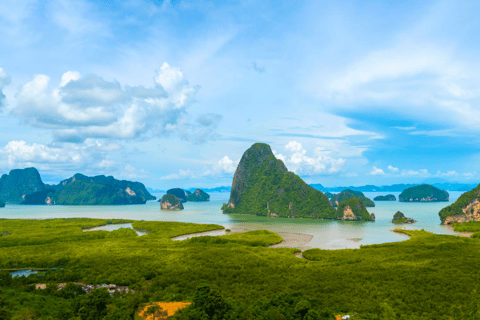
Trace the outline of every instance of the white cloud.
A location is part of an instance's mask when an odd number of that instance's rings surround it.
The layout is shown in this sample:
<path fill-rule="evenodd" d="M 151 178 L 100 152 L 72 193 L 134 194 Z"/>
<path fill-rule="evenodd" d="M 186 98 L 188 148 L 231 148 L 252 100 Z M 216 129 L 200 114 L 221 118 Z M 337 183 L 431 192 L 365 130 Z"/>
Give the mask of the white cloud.
<path fill-rule="evenodd" d="M 184 170 L 180 169 L 178 173 L 174 173 L 164 176 L 160 177 L 161 180 L 176 180 L 181 179 L 196 178 L 196 176 L 189 170 Z"/>
<path fill-rule="evenodd" d="M 45 75 L 35 75 L 32 80 L 21 87 L 16 95 L 17 104 L 12 112 L 34 126 L 51 129 L 58 141 L 82 141 L 87 138 L 129 139 L 148 136 L 167 136 L 175 133 L 184 139 L 199 143 L 216 138 L 216 130 L 222 117 L 215 114 L 200 114 L 193 122 L 188 119 L 187 110 L 195 101 L 195 95 L 198 88 L 190 85 L 180 70 L 164 62 L 154 78 L 154 86 L 149 88 L 141 86 L 123 88 L 117 81 L 109 82 L 96 75 L 81 76 L 78 72 L 70 71 L 63 74 L 60 85 L 50 90 L 50 78 Z"/>
<path fill-rule="evenodd" d="M 6 105 L 6 98 L 4 94 L 3 93 L 3 89 L 8 85 L 11 83 L 11 79 L 9 75 L 5 72 L 4 68 L 0 67 L 0 112 Z"/>
<path fill-rule="evenodd" d="M 427 169 L 423 169 L 419 170 L 402 170 L 401 176 L 413 176 L 426 177 L 430 176 L 430 174 Z"/>
<path fill-rule="evenodd" d="M 385 173 L 382 169 L 378 168 L 375 166 L 373 166 L 372 171 L 371 170 L 370 175 L 385 175 Z"/>
<path fill-rule="evenodd" d="M 88 139 L 81 143 L 55 143 L 46 145 L 37 143 L 31 143 L 21 140 L 14 140 L 7 143 L 4 147 L 0 149 L 0 167 L 6 169 L 22 168 L 32 166 L 57 176 L 81 171 L 88 172 L 95 172 L 108 169 L 113 171 L 117 164 L 108 157 L 113 151 L 120 150 L 120 146 L 113 144 L 104 144 L 92 139 Z"/>
<path fill-rule="evenodd" d="M 290 141 L 285 147 L 287 154 L 285 155 L 274 152 L 275 156 L 283 161 L 288 169 L 299 175 L 323 175 L 334 174 L 340 171 L 343 167 L 345 163 L 345 159 L 341 158 L 334 158 L 329 155 L 330 152 L 318 147 L 314 151 L 314 156 L 312 157 L 308 156 L 306 151 L 298 141 Z"/>
<path fill-rule="evenodd" d="M 206 170 L 200 175 L 203 176 L 218 176 L 227 175 L 231 176 L 235 171 L 237 167 L 239 161 L 234 161 L 227 156 L 225 156 L 217 162 L 212 168 Z"/>
<path fill-rule="evenodd" d="M 400 170 L 396 167 L 394 167 L 390 165 L 386 168 L 392 173 L 395 173 L 399 171 Z"/>
<path fill-rule="evenodd" d="M 435 176 L 442 177 L 447 177 L 456 176 L 460 175 L 455 171 L 453 170 L 451 171 L 443 172 L 437 171 L 437 174 L 436 172 Z"/>
<path fill-rule="evenodd" d="M 117 174 L 118 179 L 125 179 L 129 180 L 136 179 L 145 178 L 149 176 L 148 172 L 142 169 L 138 169 L 130 165 L 126 165 L 123 169 L 119 170 L 118 175 Z"/>

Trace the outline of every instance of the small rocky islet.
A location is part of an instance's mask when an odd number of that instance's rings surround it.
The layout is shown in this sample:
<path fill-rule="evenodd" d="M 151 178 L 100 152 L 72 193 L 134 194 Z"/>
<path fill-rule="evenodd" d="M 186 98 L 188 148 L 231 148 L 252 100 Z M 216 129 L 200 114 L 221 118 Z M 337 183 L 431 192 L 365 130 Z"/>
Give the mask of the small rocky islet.
<path fill-rule="evenodd" d="M 402 212 L 398 211 L 394 214 L 392 221 L 392 223 L 399 224 L 405 223 L 406 224 L 411 224 L 417 222 L 417 221 L 411 218 L 407 218 Z"/>
<path fill-rule="evenodd" d="M 375 207 L 375 203 L 370 199 L 366 197 L 365 196 L 362 191 L 355 191 L 350 189 L 346 189 L 341 192 L 332 196 L 330 200 L 331 203 L 333 207 L 337 207 L 339 206 L 341 202 L 354 198 L 358 199 L 367 207 Z"/>
<path fill-rule="evenodd" d="M 202 190 L 197 188 L 194 192 L 186 191 L 180 188 L 174 188 L 167 190 L 167 192 L 159 201 L 161 210 L 184 210 L 182 203 L 189 202 L 205 202 L 210 200 L 210 195 Z"/>
<path fill-rule="evenodd" d="M 395 195 L 391 194 L 387 194 L 389 195 L 381 195 L 377 196 L 372 200 L 377 201 L 396 201 L 396 199 Z"/>

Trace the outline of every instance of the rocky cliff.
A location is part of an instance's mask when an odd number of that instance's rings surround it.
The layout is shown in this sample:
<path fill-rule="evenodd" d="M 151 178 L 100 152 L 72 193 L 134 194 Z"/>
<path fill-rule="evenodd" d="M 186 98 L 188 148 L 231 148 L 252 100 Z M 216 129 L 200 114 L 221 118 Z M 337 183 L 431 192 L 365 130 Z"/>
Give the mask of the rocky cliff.
<path fill-rule="evenodd" d="M 197 189 L 192 193 L 191 193 L 187 191 L 187 198 L 186 196 L 187 201 L 196 202 L 200 202 L 209 201 L 210 199 L 210 195 L 202 190 L 201 189 Z"/>
<path fill-rule="evenodd" d="M 44 190 L 45 186 L 41 179 L 39 172 L 36 168 L 27 168 L 23 169 L 19 169 L 11 170 L 9 174 L 4 174 L 0 179 L 0 198 L 7 203 L 20 203 L 24 198 L 28 194 Z"/>
<path fill-rule="evenodd" d="M 441 190 L 431 185 L 425 184 L 416 186 L 405 189 L 399 196 L 399 202 L 428 202 L 445 201 L 449 201 L 449 194 L 447 191 Z"/>
<path fill-rule="evenodd" d="M 337 207 L 341 202 L 354 198 L 361 200 L 366 207 L 375 207 L 375 203 L 370 199 L 366 197 L 365 196 L 362 192 L 358 191 L 354 191 L 350 189 L 345 189 L 340 193 L 336 194 L 331 197 L 330 201 L 333 207 Z"/>
<path fill-rule="evenodd" d="M 336 218 L 341 220 L 370 221 L 375 221 L 375 215 L 368 212 L 362 200 L 357 198 L 352 198 L 347 200 L 342 201 L 338 206 Z"/>
<path fill-rule="evenodd" d="M 441 222 L 444 224 L 461 223 L 471 221 L 480 221 L 480 185 L 472 190 L 461 195 L 456 202 L 440 210 L 439 215 Z"/>
<path fill-rule="evenodd" d="M 279 217 L 330 218 L 335 218 L 335 211 L 324 194 L 308 185 L 299 177 L 293 173 L 288 171 L 283 162 L 275 157 L 269 145 L 261 143 L 256 143 L 246 150 L 242 157 L 234 175 L 229 202 L 222 207 L 223 213 L 234 213 L 251 214 L 264 216 Z"/>
<path fill-rule="evenodd" d="M 171 194 L 166 194 L 161 198 L 160 203 L 161 210 L 183 210 L 184 208 L 180 199 L 179 199 L 175 196 Z"/>

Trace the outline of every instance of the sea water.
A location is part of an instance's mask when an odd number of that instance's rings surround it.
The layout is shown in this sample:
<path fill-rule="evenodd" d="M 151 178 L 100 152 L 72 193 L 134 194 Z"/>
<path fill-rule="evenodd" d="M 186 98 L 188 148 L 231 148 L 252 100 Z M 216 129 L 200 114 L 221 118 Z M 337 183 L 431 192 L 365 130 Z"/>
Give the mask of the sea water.
<path fill-rule="evenodd" d="M 314 236 L 307 247 L 327 249 L 358 248 L 362 245 L 408 240 L 407 235 L 391 232 L 395 227 L 402 226 L 408 229 L 422 229 L 439 234 L 456 234 L 452 230 L 440 224 L 438 213 L 440 209 L 453 203 L 463 192 L 450 192 L 450 202 L 419 202 L 409 203 L 394 201 L 375 202 L 376 207 L 368 208 L 369 213 L 375 213 L 376 222 L 299 219 L 273 218 L 259 217 L 252 215 L 228 215 L 220 213 L 222 204 L 228 201 L 229 193 L 211 193 L 211 202 L 190 202 L 184 203 L 184 210 L 178 211 L 161 211 L 159 203 L 155 201 L 149 201 L 144 205 L 100 206 L 55 206 L 9 205 L 0 210 L 0 218 L 19 219 L 41 219 L 82 217 L 108 219 L 121 219 L 186 222 L 223 225 L 227 228 L 242 228 L 247 230 L 266 229 L 277 232 L 302 233 Z M 396 211 L 404 212 L 405 216 L 417 220 L 417 223 L 410 225 L 405 224 L 399 225 L 390 223 Z M 365 192 L 365 196 L 371 199 L 378 195 L 387 193 Z M 398 198 L 399 192 L 388 192 L 394 194 Z M 161 193 L 155 195 L 161 198 Z"/>

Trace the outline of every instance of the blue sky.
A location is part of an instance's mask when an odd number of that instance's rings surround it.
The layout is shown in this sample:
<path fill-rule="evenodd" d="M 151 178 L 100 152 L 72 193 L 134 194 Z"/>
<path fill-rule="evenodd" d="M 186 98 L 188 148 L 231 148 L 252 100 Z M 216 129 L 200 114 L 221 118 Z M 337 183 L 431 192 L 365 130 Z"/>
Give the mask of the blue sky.
<path fill-rule="evenodd" d="M 230 184 L 237 163 L 246 149 L 255 142 L 268 142 L 289 168 L 310 183 L 321 183 L 327 186 L 405 183 L 418 182 L 433 178 L 472 183 L 480 182 L 480 64 L 479 25 L 480 5 L 474 1 L 171 1 L 2 0 L 0 7 L 0 174 L 15 168 L 36 166 L 46 182 L 57 182 L 78 172 L 90 175 L 102 174 L 144 182 L 149 187 L 164 189 L 172 187 L 212 187 Z"/>

